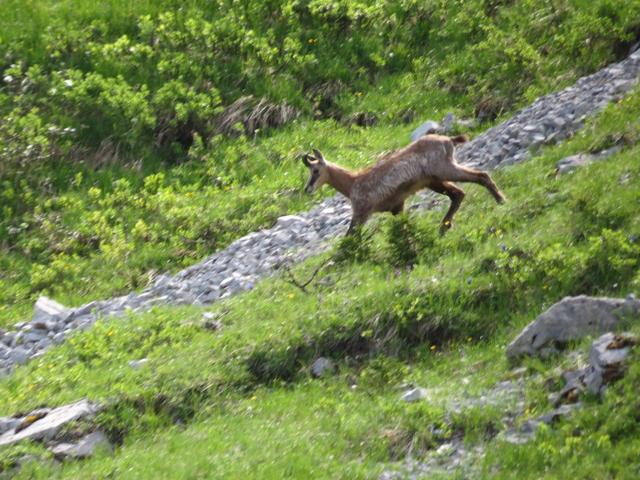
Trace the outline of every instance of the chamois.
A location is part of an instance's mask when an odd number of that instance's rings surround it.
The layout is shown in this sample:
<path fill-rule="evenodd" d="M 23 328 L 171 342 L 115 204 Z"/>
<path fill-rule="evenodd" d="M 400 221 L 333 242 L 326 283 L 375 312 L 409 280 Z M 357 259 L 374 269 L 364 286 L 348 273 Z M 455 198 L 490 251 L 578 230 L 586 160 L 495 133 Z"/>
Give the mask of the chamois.
<path fill-rule="evenodd" d="M 311 172 L 305 187 L 305 193 L 311 193 L 323 185 L 328 184 L 350 199 L 352 207 L 352 219 L 346 235 L 352 234 L 355 228 L 365 223 L 374 212 L 390 212 L 394 215 L 402 213 L 406 199 L 421 189 L 427 188 L 449 197 L 451 201 L 450 207 L 443 219 L 440 229 L 440 234 L 444 234 L 452 225 L 452 218 L 459 208 L 464 197 L 464 191 L 452 182 L 471 182 L 479 184 L 488 189 L 498 203 L 503 203 L 505 198 L 487 173 L 457 164 L 454 158 L 454 145 L 467 141 L 467 137 L 463 135 L 451 138 L 446 136 L 431 134 L 422 137 L 406 147 L 388 155 L 377 163 L 361 171 L 352 171 L 326 161 L 321 152 L 314 148 L 313 155 L 306 153 L 301 159 Z"/>

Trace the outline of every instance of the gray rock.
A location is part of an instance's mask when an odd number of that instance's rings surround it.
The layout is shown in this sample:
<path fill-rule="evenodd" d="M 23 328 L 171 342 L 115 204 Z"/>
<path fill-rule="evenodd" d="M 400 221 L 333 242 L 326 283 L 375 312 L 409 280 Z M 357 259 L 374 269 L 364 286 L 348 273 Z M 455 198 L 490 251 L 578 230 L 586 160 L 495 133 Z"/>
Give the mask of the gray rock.
<path fill-rule="evenodd" d="M 584 376 L 584 384 L 589 391 L 594 394 L 601 394 L 607 384 L 611 383 L 623 377 L 626 370 L 625 362 L 630 352 L 631 348 L 639 343 L 638 339 L 635 335 L 625 333 L 616 335 L 610 332 L 603 335 L 593 342 L 590 352 L 590 365 L 587 369 Z"/>
<path fill-rule="evenodd" d="M 431 133 L 437 133 L 442 131 L 441 125 L 437 122 L 432 120 L 428 120 L 423 123 L 419 126 L 411 133 L 410 137 L 412 142 L 420 138 L 426 134 Z"/>
<path fill-rule="evenodd" d="M 6 332 L 2 337 L 2 343 L 5 345 L 9 347 L 13 345 L 15 339 L 16 333 L 17 332 Z"/>
<path fill-rule="evenodd" d="M 294 227 L 306 226 L 308 224 L 307 220 L 300 216 L 296 215 L 287 215 L 278 218 L 276 222 L 276 228 L 288 229 Z"/>
<path fill-rule="evenodd" d="M 22 365 L 26 363 L 30 356 L 30 351 L 22 347 L 18 346 L 9 353 L 8 357 L 13 364 Z"/>
<path fill-rule="evenodd" d="M 58 345 L 64 342 L 65 337 L 65 333 L 66 332 L 62 331 L 55 334 L 52 339 L 53 344 Z"/>
<path fill-rule="evenodd" d="M 640 310 L 640 301 L 631 299 L 600 298 L 584 296 L 567 297 L 555 304 L 525 328 L 520 334 L 507 348 L 507 357 L 512 360 L 525 355 L 544 355 L 557 350 L 557 346 L 562 346 L 571 341 L 579 339 L 589 334 L 597 334 L 617 329 L 623 318 L 630 316 L 637 317 Z"/>
<path fill-rule="evenodd" d="M 40 341 L 48 337 L 48 330 L 24 330 L 19 332 L 21 343 L 35 343 Z"/>
<path fill-rule="evenodd" d="M 113 447 L 105 434 L 100 431 L 96 431 L 83 437 L 74 443 L 63 443 L 53 446 L 50 450 L 58 460 L 77 459 L 87 458 L 94 455 L 98 450 L 113 451 Z"/>
<path fill-rule="evenodd" d="M 443 120 L 442 123 L 442 129 L 443 133 L 448 133 L 452 131 L 454 126 L 456 122 L 456 118 L 454 114 L 450 111 Z"/>
<path fill-rule="evenodd" d="M 81 418 L 88 418 L 93 416 L 98 410 L 98 406 L 84 399 L 75 403 L 60 407 L 49 411 L 47 415 L 37 420 L 18 432 L 8 431 L 0 436 L 0 446 L 11 445 L 26 439 L 34 441 L 39 440 L 47 441 L 55 437 L 61 428 L 68 423 Z"/>
<path fill-rule="evenodd" d="M 0 417 L 0 435 L 4 434 L 4 433 L 15 429 L 21 422 L 20 418 L 6 417 Z"/>
<path fill-rule="evenodd" d="M 44 296 L 41 296 L 37 301 L 34 307 L 34 312 L 32 322 L 40 322 L 44 323 L 48 321 L 59 322 L 57 321 L 62 321 L 70 315 L 71 311 L 66 307 L 55 301 Z"/>
<path fill-rule="evenodd" d="M 314 377 L 319 378 L 330 375 L 334 373 L 336 369 L 334 362 L 330 359 L 324 357 L 320 357 L 314 361 L 310 368 L 311 373 Z"/>
<path fill-rule="evenodd" d="M 571 172 L 580 167 L 582 167 L 599 160 L 603 160 L 607 158 L 621 150 L 622 146 L 615 146 L 610 148 L 597 153 L 597 154 L 582 153 L 566 157 L 560 160 L 556 166 L 558 174 L 565 174 Z"/>

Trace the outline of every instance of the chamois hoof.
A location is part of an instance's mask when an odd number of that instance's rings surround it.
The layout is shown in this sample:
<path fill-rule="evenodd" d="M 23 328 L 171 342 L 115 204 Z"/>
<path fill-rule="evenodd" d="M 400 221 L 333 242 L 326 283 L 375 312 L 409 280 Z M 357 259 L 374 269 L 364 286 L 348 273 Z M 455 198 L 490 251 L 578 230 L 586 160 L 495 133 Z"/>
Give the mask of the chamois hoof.
<path fill-rule="evenodd" d="M 440 235 L 442 236 L 447 233 L 448 230 L 451 229 L 452 225 L 451 221 L 446 220 L 448 221 L 443 221 L 440 227 Z"/>

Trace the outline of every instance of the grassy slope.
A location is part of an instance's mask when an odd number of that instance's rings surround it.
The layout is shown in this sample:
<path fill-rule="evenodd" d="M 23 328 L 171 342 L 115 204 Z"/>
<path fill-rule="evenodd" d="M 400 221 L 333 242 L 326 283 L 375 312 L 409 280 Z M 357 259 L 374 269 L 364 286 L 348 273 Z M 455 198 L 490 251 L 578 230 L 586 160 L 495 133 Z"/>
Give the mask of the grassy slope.
<path fill-rule="evenodd" d="M 498 171 L 495 178 L 510 200 L 497 208 L 487 194 L 472 185 L 455 227 L 444 239 L 435 235 L 441 212 L 430 212 L 396 220 L 382 217 L 368 253 L 360 248 L 361 263 L 339 263 L 323 272 L 308 295 L 281 278 L 262 282 L 255 290 L 212 306 L 224 325 L 219 332 L 204 331 L 199 325 L 202 308 L 163 308 L 127 319 L 103 321 L 0 382 L 0 412 L 58 404 L 85 396 L 104 402 L 108 408 L 97 420 L 115 440 L 123 442 L 114 455 L 61 466 L 51 463 L 26 465 L 17 475 L 24 478 L 111 476 L 130 478 L 233 478 L 244 476 L 259 478 L 369 478 L 410 452 L 418 456 L 458 432 L 471 444 L 483 441 L 499 424 L 504 406 L 447 415 L 447 405 L 466 392 L 476 394 L 509 375 L 503 346 L 524 324 L 563 295 L 582 293 L 622 295 L 640 289 L 639 145 L 640 93 L 636 93 L 610 108 L 570 142 L 547 150 L 528 163 Z M 633 478 L 637 473 L 638 426 L 635 395 L 640 371 L 635 362 L 629 375 L 601 402 L 587 398 L 585 410 L 558 428 L 546 431 L 530 446 L 493 448 L 474 475 L 491 477 L 556 478 L 560 476 Z M 614 157 L 563 177 L 553 178 L 555 162 L 564 155 L 607 146 L 613 138 L 623 138 L 627 147 Z M 531 417 L 548 409 L 546 378 L 557 378 L 556 365 L 570 360 L 528 361 L 527 412 Z M 339 374 L 323 381 L 309 380 L 306 368 L 317 355 L 328 355 L 339 361 Z M 430 400 L 412 405 L 399 402 L 397 386 L 408 381 L 430 388 Z M 39 446 L 22 446 L 1 451 L 4 466 L 24 451 L 47 456 Z M 408 249 L 416 252 L 417 262 L 410 271 L 399 265 Z M 143 357 L 151 359 L 146 369 L 132 371 L 126 362 Z M 306 277 L 322 259 L 314 259 L 299 267 L 295 274 Z M 338 252 L 354 248 L 344 242 Z M 587 351 L 587 340 L 576 347 Z"/>
<path fill-rule="evenodd" d="M 60 1 L 6 1 L 0 15 L 0 69 L 14 78 L 14 83 L 0 85 L 0 139 L 5 123 L 25 137 L 16 142 L 25 147 L 46 138 L 51 125 L 77 128 L 74 138 L 54 144 L 63 153 L 45 165 L 28 162 L 29 168 L 1 183 L 0 196 L 0 325 L 7 326 L 28 315 L 36 298 L 43 293 L 71 305 L 144 287 L 154 274 L 187 266 L 245 233 L 270 225 L 277 216 L 309 207 L 315 200 L 299 194 L 305 173 L 298 163 L 298 154 L 312 146 L 321 147 L 328 157 L 350 166 L 363 166 L 383 151 L 403 145 L 410 129 L 426 118 L 442 118 L 448 110 L 467 117 L 481 111 L 505 115 L 541 94 L 557 89 L 619 57 L 633 37 L 640 10 L 637 3 L 622 0 L 502 2 L 395 2 L 314 2 L 307 10 L 298 2 L 244 2 L 244 14 L 235 2 L 190 2 Z M 197 127 L 209 133 L 187 151 L 172 144 L 156 148 L 155 127 L 137 128 L 130 119 L 154 116 L 159 124 L 178 115 L 157 106 L 158 88 L 174 80 L 207 95 L 210 79 L 226 104 L 246 92 L 295 103 L 306 115 L 283 129 L 230 140 L 214 136 L 207 125 Z M 343 89 L 330 95 L 322 115 L 347 117 L 354 112 L 373 112 L 379 117 L 378 127 L 364 129 L 331 120 L 313 120 L 315 98 L 310 92 L 338 82 Z M 209 121 L 212 113 L 181 97 L 180 88 L 160 98 L 182 106 L 192 116 Z M 283 48 L 284 43 L 298 53 L 265 58 L 264 46 Z M 119 144 L 121 155 L 113 158 L 95 148 L 110 140 Z M 228 78 L 215 66 L 223 65 L 238 78 Z M 264 9 L 283 12 L 281 16 L 263 15 Z M 101 75 L 104 81 L 86 81 L 93 74 Z M 9 153 L 4 160 L 10 163 L 16 156 Z M 173 10 L 176 17 L 158 15 Z M 255 38 L 244 34 L 251 28 Z"/>

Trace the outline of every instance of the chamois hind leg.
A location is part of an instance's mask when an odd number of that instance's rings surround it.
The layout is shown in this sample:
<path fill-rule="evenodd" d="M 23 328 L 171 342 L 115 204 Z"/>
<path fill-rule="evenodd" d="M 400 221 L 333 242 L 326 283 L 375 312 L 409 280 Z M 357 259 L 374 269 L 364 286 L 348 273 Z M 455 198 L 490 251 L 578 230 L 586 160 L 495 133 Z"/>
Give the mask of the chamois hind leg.
<path fill-rule="evenodd" d="M 452 170 L 451 174 L 447 176 L 447 179 L 452 181 L 469 182 L 476 183 L 481 185 L 488 189 L 498 203 L 504 203 L 505 199 L 504 195 L 501 192 L 491 178 L 488 173 L 471 168 L 452 163 Z"/>
<path fill-rule="evenodd" d="M 463 190 L 451 182 L 443 181 L 438 183 L 430 185 L 429 188 L 438 193 L 446 195 L 450 198 L 451 202 L 450 206 L 441 224 L 440 230 L 440 234 L 443 235 L 452 227 L 452 218 L 459 208 L 464 198 L 465 194 Z"/>

